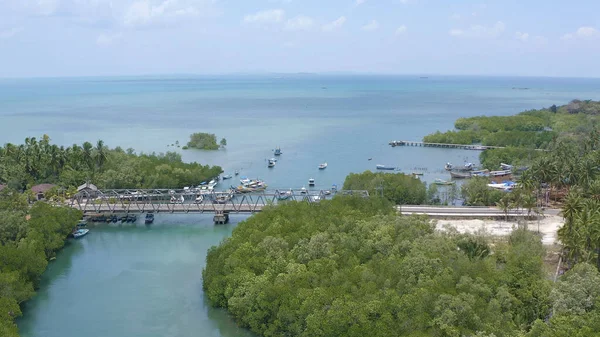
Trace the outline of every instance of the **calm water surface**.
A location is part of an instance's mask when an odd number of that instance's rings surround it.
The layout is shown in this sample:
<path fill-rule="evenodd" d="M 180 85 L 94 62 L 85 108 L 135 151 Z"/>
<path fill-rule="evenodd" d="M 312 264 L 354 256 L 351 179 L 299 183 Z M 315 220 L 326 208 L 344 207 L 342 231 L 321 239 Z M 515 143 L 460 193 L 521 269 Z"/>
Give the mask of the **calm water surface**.
<path fill-rule="evenodd" d="M 206 251 L 229 235 L 241 217 L 233 216 L 231 225 L 213 226 L 211 216 L 167 215 L 157 215 L 154 225 L 108 225 L 92 228 L 90 234 L 77 240 L 71 240 L 44 273 L 41 287 L 36 297 L 25 305 L 24 317 L 18 322 L 22 337 L 64 337 L 73 336 L 104 337 L 130 337 L 134 336 L 155 337 L 219 336 L 224 337 L 253 336 L 236 326 L 234 321 L 222 310 L 211 308 L 203 295 L 201 272 L 205 263 Z"/>
<path fill-rule="evenodd" d="M 179 151 L 185 160 L 222 166 L 227 174 L 239 169 L 242 176 L 264 179 L 271 188 L 301 188 L 311 178 L 316 179 L 317 189 L 341 184 L 348 173 L 374 169 L 376 164 L 393 165 L 406 172 L 424 168 L 427 183 L 437 178 L 449 179 L 442 169 L 445 162 L 477 161 L 478 152 L 427 148 L 390 148 L 389 140 L 419 140 L 431 131 L 451 129 L 456 118 L 480 115 L 509 115 L 528 109 L 564 104 L 573 99 L 600 99 L 600 79 L 445 77 L 432 76 L 427 79 L 404 76 L 286 76 L 148 77 L 0 80 L 0 142 L 21 143 L 25 137 L 47 134 L 58 144 L 66 145 L 102 139 L 110 146 L 130 147 L 143 152 Z M 68 245 L 50 265 L 37 296 L 26 304 L 24 317 L 18 322 L 23 336 L 241 336 L 245 335 L 225 313 L 208 307 L 201 289 L 201 273 L 207 249 L 229 235 L 233 225 L 214 227 L 209 216 L 166 216 L 152 226 L 95 228 L 89 236 Z M 228 139 L 227 149 L 218 151 L 185 151 L 169 145 L 177 141 L 184 144 L 192 132 L 209 132 Z M 266 162 L 277 145 L 284 151 L 275 168 L 267 169 Z M 327 170 L 318 171 L 318 164 L 327 161 Z"/>

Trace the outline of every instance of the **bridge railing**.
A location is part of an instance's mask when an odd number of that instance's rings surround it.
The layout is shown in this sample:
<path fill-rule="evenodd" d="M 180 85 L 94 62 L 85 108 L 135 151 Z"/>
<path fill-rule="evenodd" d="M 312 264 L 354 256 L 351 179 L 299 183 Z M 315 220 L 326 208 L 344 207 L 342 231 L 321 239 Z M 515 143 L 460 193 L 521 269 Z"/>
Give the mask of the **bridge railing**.
<path fill-rule="evenodd" d="M 88 213 L 133 213 L 154 212 L 187 213 L 194 212 L 198 213 L 211 212 L 253 213 L 261 211 L 265 206 L 274 205 L 288 201 L 297 201 L 314 203 L 332 198 L 336 195 L 357 195 L 365 197 L 369 196 L 368 191 L 344 190 L 337 191 L 296 189 L 264 191 L 240 194 L 229 191 L 214 191 L 183 189 L 111 189 L 113 190 L 83 191 L 76 194 L 70 201 L 70 206 Z"/>

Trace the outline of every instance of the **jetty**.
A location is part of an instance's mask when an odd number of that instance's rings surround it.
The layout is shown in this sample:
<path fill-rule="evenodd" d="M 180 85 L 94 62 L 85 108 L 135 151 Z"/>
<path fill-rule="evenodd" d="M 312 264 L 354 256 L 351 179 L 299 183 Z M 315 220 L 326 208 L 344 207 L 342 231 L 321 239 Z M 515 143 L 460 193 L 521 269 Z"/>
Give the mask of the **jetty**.
<path fill-rule="evenodd" d="M 393 147 L 400 146 L 417 146 L 428 147 L 447 148 L 451 148 L 471 150 L 481 150 L 481 151 L 489 149 L 500 149 L 505 147 L 495 146 L 489 146 L 469 144 L 456 144 L 438 143 L 434 143 L 415 141 L 405 141 L 401 140 L 401 141 L 394 140 L 394 141 L 389 142 L 389 145 Z"/>

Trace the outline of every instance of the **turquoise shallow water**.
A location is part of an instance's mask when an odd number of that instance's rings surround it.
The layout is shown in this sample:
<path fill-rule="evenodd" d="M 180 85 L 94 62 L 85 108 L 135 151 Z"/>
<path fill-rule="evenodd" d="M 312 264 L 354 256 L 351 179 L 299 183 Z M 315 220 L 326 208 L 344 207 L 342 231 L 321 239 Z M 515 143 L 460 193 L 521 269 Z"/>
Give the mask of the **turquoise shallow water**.
<path fill-rule="evenodd" d="M 457 117 L 481 115 L 510 115 L 524 110 L 565 103 L 574 98 L 600 100 L 600 79 L 586 79 L 450 77 L 352 76 L 264 76 L 91 78 L 0 80 L 0 142 L 22 142 L 25 137 L 47 134 L 57 143 L 66 145 L 102 139 L 109 145 L 149 152 L 180 151 L 184 160 L 221 165 L 228 174 L 239 168 L 241 175 L 263 179 L 273 188 L 303 187 L 311 177 L 316 179 L 317 188 L 329 188 L 333 183 L 341 185 L 347 173 L 374 169 L 376 164 L 395 165 L 407 173 L 418 167 L 427 169 L 423 179 L 448 178 L 442 169 L 445 162 L 477 161 L 478 152 L 469 151 L 411 147 L 390 148 L 389 140 L 419 140 L 431 131 L 451 129 Z M 234 224 L 214 227 L 210 216 L 160 215 L 152 227 L 95 227 L 88 236 L 70 243 L 49 266 L 37 296 L 27 303 L 19 326 L 23 336 L 247 336 L 223 311 L 209 308 L 202 292 L 201 273 L 207 249 L 229 235 L 239 218 L 234 216 Z M 186 151 L 166 146 L 178 140 L 184 144 L 192 132 L 211 132 L 228 139 L 227 149 L 218 151 Z M 265 161 L 278 145 L 284 153 L 274 169 L 267 169 Z M 330 166 L 321 172 L 316 167 L 326 160 Z"/>

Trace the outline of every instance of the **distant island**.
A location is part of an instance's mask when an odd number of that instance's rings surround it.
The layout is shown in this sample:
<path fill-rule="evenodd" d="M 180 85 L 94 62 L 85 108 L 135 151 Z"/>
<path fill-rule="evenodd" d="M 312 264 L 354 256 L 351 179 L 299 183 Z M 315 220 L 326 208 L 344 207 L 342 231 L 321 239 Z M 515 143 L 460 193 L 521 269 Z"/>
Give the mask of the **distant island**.
<path fill-rule="evenodd" d="M 217 150 L 221 147 L 225 147 L 227 144 L 226 138 L 222 138 L 218 144 L 217 142 L 217 138 L 215 134 L 205 133 L 193 133 L 190 137 L 190 141 L 183 148 L 184 150 L 192 148 L 194 149 L 211 150 Z"/>

